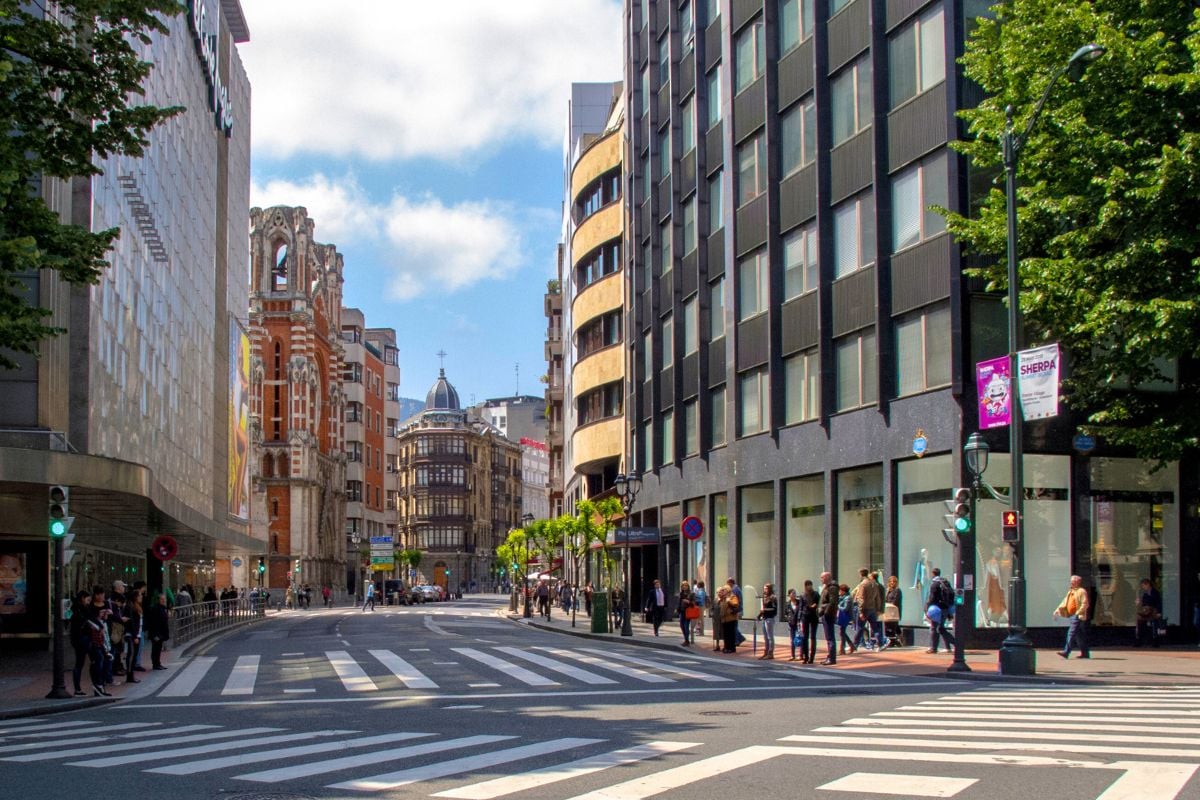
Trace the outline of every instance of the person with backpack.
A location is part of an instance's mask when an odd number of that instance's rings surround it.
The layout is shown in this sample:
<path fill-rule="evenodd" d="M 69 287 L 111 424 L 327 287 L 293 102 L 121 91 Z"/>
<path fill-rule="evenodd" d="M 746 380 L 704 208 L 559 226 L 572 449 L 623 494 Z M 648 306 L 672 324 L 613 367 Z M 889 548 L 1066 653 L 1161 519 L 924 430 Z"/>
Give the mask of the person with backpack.
<path fill-rule="evenodd" d="M 941 576 L 939 567 L 932 570 L 932 578 L 929 591 L 929 604 L 926 615 L 930 622 L 931 636 L 930 648 L 925 652 L 933 654 L 938 652 L 939 638 L 944 639 L 947 652 L 953 652 L 955 645 L 955 639 L 945 627 L 951 617 L 955 602 L 955 591 L 947 580 Z"/>

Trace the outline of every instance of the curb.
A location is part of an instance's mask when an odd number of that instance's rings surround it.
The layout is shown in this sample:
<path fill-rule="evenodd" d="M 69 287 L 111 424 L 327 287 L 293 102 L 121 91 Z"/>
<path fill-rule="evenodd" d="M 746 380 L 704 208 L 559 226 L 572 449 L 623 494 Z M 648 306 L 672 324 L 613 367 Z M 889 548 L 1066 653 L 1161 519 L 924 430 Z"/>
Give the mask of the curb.
<path fill-rule="evenodd" d="M 57 701 L 48 699 L 37 701 L 38 705 L 31 705 L 0 709 L 0 720 L 6 720 L 29 717 L 45 716 L 91 708 L 115 703 L 122 698 L 112 697 L 91 697 L 74 699 L 67 701 Z"/>

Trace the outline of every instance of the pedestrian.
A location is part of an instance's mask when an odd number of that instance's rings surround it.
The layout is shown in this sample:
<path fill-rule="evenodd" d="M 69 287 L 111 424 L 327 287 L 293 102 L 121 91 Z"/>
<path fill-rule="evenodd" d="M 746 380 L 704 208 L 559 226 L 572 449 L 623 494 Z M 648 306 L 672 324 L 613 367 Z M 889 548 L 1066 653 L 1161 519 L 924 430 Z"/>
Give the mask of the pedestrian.
<path fill-rule="evenodd" d="M 140 649 L 142 638 L 143 610 L 140 590 L 134 590 L 126 605 L 124 631 L 126 666 L 126 683 L 140 683 L 134 672 L 139 670 L 136 662 L 136 655 Z"/>
<path fill-rule="evenodd" d="M 585 606 L 585 615 L 590 618 L 592 615 L 592 604 L 594 589 L 593 584 L 590 580 L 584 588 L 583 595 Z"/>
<path fill-rule="evenodd" d="M 884 607 L 884 596 L 882 588 L 877 582 L 875 574 L 865 569 L 860 569 L 860 582 L 854 591 L 857 600 L 859 628 L 854 640 L 854 646 L 865 645 L 869 650 L 875 647 L 882 648 L 882 636 L 877 630 L 878 621 Z"/>
<path fill-rule="evenodd" d="M 659 630 L 665 617 L 666 605 L 666 598 L 659 579 L 655 579 L 651 589 L 646 598 L 644 609 L 647 619 L 651 623 L 655 637 L 659 636 Z"/>
<path fill-rule="evenodd" d="M 166 670 L 162 662 L 162 653 L 165 642 L 170 638 L 169 631 L 169 614 L 166 593 L 158 593 L 156 597 L 157 601 L 147 609 L 145 617 L 145 635 L 151 642 L 151 658 L 153 670 Z"/>
<path fill-rule="evenodd" d="M 684 580 L 681 584 L 678 600 L 678 609 L 680 626 L 683 637 L 683 646 L 688 646 L 692 644 L 691 630 L 695 612 L 699 610 L 696 605 L 695 596 L 688 582 Z"/>
<path fill-rule="evenodd" d="M 740 615 L 744 609 L 743 594 L 741 588 L 733 577 L 727 579 L 726 584 L 729 588 L 732 595 L 737 601 L 737 607 Z M 740 629 L 740 625 L 735 628 L 735 636 L 736 644 L 739 646 L 746 640 Z"/>
<path fill-rule="evenodd" d="M 85 617 L 90 663 L 90 674 L 94 696 L 111 696 L 105 688 L 106 684 L 111 683 L 112 655 L 109 627 L 109 619 L 111 612 L 103 587 L 97 586 L 93 589 L 91 601 Z"/>
<path fill-rule="evenodd" d="M 797 648 L 799 647 L 802 654 L 807 650 L 802 637 L 801 620 L 803 616 L 803 605 L 794 589 L 789 589 L 782 611 L 782 620 L 787 625 L 789 633 L 790 653 L 789 661 L 797 661 Z"/>
<path fill-rule="evenodd" d="M 847 584 L 839 584 L 838 589 L 838 609 L 836 619 L 839 632 L 839 655 L 854 654 L 856 647 L 847 632 L 847 628 L 851 625 L 857 615 L 853 597 L 850 588 Z"/>
<path fill-rule="evenodd" d="M 837 653 L 836 647 L 835 628 L 839 611 L 839 595 L 840 587 L 835 583 L 831 573 L 823 572 L 820 577 L 822 587 L 818 603 L 817 614 L 822 623 L 827 647 L 827 655 L 821 665 L 835 665 Z"/>
<path fill-rule="evenodd" d="M 947 652 L 952 652 L 955 646 L 955 637 L 950 634 L 945 626 L 951 617 L 955 601 L 954 589 L 945 578 L 941 576 L 940 568 L 934 567 L 931 571 L 932 576 L 929 587 L 929 604 L 926 610 L 926 617 L 929 621 L 931 632 L 931 642 L 927 653 L 934 654 L 938 652 L 939 640 L 944 640 Z"/>
<path fill-rule="evenodd" d="M 898 642 L 900 633 L 900 622 L 902 615 L 903 596 L 897 577 L 893 575 L 888 578 L 885 594 L 885 646 Z"/>
<path fill-rule="evenodd" d="M 1070 579 L 1070 587 L 1060 606 L 1054 611 L 1054 616 L 1066 618 L 1070 621 L 1064 649 L 1058 652 L 1061 658 L 1068 659 L 1073 648 L 1078 648 L 1081 658 L 1091 658 L 1087 639 L 1089 615 L 1088 593 L 1082 586 L 1082 577 L 1073 574 Z"/>
<path fill-rule="evenodd" d="M 1162 604 L 1161 595 L 1148 578 L 1143 578 L 1140 583 L 1140 588 L 1136 610 L 1135 647 L 1140 647 L 1148 642 L 1155 647 L 1159 647 L 1159 639 L 1157 635 L 1157 628 L 1162 618 Z"/>
<path fill-rule="evenodd" d="M 76 697 L 87 695 L 81 689 L 82 672 L 87 660 L 90 644 L 90 639 L 87 628 L 87 619 L 90 596 L 86 590 L 80 590 L 72 601 L 68 623 L 68 635 L 75 658 L 72 674 L 74 693 Z"/>
<path fill-rule="evenodd" d="M 706 592 L 703 580 L 697 580 L 693 586 L 694 603 L 699 613 L 694 614 L 692 621 L 692 631 L 691 640 L 694 645 L 697 636 L 704 637 L 704 619 L 709 606 L 709 599 Z"/>
<path fill-rule="evenodd" d="M 332 593 L 330 586 L 326 584 L 322 586 L 322 594 L 324 607 L 329 608 L 333 608 Z"/>
<path fill-rule="evenodd" d="M 125 628 L 126 619 L 124 613 L 127 601 L 126 593 L 127 585 L 122 580 L 113 580 L 111 591 L 105 600 L 110 612 L 107 618 L 107 626 L 110 639 L 109 645 L 111 658 L 110 666 L 113 676 L 125 676 L 124 658 Z"/>
<path fill-rule="evenodd" d="M 368 605 L 373 612 L 375 609 L 375 599 L 376 589 L 374 581 L 367 581 L 365 588 L 365 597 L 362 609 L 365 613 Z"/>
<path fill-rule="evenodd" d="M 803 652 L 801 661 L 810 665 L 814 663 L 817 641 L 817 633 L 820 622 L 818 612 L 820 604 L 820 596 L 814 588 L 812 580 L 805 580 L 803 590 L 798 596 L 802 604 L 803 612 L 801 619 L 801 639 L 807 649 Z"/>
<path fill-rule="evenodd" d="M 721 622 L 723 637 L 722 653 L 735 653 L 737 644 L 736 638 L 738 623 L 740 616 L 740 601 L 731 589 L 726 588 L 719 604 L 719 618 Z"/>
<path fill-rule="evenodd" d="M 764 653 L 758 658 L 769 660 L 775 658 L 773 653 L 775 644 L 774 629 L 775 622 L 778 616 L 778 600 L 775 593 L 773 584 L 768 583 L 763 586 L 763 593 L 761 599 L 761 607 L 757 617 L 763 623 Z"/>

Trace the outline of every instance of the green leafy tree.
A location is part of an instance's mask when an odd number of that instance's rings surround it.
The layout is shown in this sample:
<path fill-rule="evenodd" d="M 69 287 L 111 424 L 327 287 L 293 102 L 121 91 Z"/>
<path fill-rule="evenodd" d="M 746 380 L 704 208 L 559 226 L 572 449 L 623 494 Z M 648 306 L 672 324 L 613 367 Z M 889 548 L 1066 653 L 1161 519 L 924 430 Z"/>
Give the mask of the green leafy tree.
<path fill-rule="evenodd" d="M 607 534 L 613 528 L 614 520 L 620 516 L 622 509 L 618 499 L 610 497 L 597 501 L 587 500 L 579 501 L 576 505 L 576 513 L 574 517 L 567 516 L 563 518 L 569 520 L 568 551 L 574 563 L 574 574 L 582 575 L 584 562 L 593 550 L 593 545 L 599 545 L 601 575 L 599 576 L 601 585 L 611 588 L 614 571 L 613 566 L 615 560 L 607 545 Z"/>
<path fill-rule="evenodd" d="M 120 230 L 95 231 L 62 222 L 34 188 L 43 176 L 65 179 L 100 174 L 97 162 L 114 154 L 142 155 L 149 132 L 158 123 L 182 110 L 137 103 L 152 65 L 140 58 L 137 51 L 155 33 L 167 33 L 164 17 L 180 14 L 184 7 L 172 0 L 63 0 L 54 14 L 41 14 L 42 3 L 0 0 L 0 126 L 6 133 L 0 140 L 0 367 L 14 369 L 18 364 L 2 350 L 36 354 L 38 341 L 62 331 L 44 324 L 49 311 L 32 305 L 19 275 L 43 269 L 55 269 L 63 280 L 77 284 L 95 283 L 106 266 L 106 256 Z"/>
<path fill-rule="evenodd" d="M 1198 444 L 1200 419 L 1190 408 L 1197 388 L 1191 363 L 1200 347 L 1200 231 L 1195 218 L 1200 174 L 1200 13 L 1177 0 L 1011 0 L 994 6 L 995 19 L 980 19 L 962 59 L 967 76 L 983 88 L 988 96 L 977 108 L 960 113 L 969 125 L 970 141 L 959 144 L 980 174 L 999 169 L 1006 106 L 1014 107 L 1016 131 L 1022 132 L 1048 82 L 1081 44 L 1097 43 L 1108 51 L 1077 83 L 1061 79 L 1020 155 L 1018 180 L 1021 301 L 1027 345 L 1058 340 L 1068 356 L 1069 371 L 1063 385 L 1067 403 L 1086 418 L 1086 428 L 1153 460 L 1173 459 Z M 998 257 L 976 271 L 993 291 L 1008 289 L 1004 263 L 1006 226 L 1004 194 L 996 184 L 970 219 L 950 214 L 949 228 L 972 253 Z M 1184 368 L 1175 391 L 1160 391 L 1178 361 Z"/>

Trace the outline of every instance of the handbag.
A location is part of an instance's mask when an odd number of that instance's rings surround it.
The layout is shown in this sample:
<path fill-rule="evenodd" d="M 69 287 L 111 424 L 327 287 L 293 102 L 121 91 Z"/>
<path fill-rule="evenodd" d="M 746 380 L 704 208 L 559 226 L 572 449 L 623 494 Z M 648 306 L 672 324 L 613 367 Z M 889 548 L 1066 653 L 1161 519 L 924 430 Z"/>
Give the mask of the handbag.
<path fill-rule="evenodd" d="M 701 615 L 701 610 L 697 605 L 693 605 L 686 608 L 684 614 L 685 618 L 691 620 L 698 619 Z"/>

